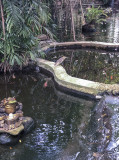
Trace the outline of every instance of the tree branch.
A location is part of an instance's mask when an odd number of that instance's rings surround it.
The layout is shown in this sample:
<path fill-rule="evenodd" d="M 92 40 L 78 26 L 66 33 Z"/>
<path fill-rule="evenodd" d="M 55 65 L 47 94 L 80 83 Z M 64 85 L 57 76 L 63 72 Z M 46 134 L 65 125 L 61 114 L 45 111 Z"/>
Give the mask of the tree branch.
<path fill-rule="evenodd" d="M 85 25 L 86 24 L 85 20 L 84 15 L 82 4 L 82 2 L 83 1 L 79 0 L 81 9 L 82 17 L 82 24 Z"/>
<path fill-rule="evenodd" d="M 3 8 L 1 0 L 0 1 L 0 6 L 1 12 L 2 22 L 2 26 L 4 38 L 5 38 L 5 26 L 4 19 Z"/>

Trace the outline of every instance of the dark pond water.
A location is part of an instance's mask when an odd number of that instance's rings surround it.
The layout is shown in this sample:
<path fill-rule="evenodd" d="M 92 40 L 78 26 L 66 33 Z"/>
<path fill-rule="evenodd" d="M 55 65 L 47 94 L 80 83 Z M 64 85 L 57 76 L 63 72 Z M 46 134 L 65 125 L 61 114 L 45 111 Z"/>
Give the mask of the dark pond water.
<path fill-rule="evenodd" d="M 89 80 L 98 82 L 109 83 L 119 83 L 119 53 L 117 52 L 109 52 L 94 50 L 61 50 L 63 51 L 58 51 L 49 53 L 46 57 L 49 60 L 51 60 L 55 62 L 60 58 L 63 56 L 66 56 L 67 58 L 62 65 L 65 68 L 67 73 L 72 76 Z"/>
<path fill-rule="evenodd" d="M 114 83 L 119 83 L 119 53 L 115 52 L 109 52 L 94 50 L 72 50 L 68 51 L 54 51 L 54 53 L 51 53 L 49 57 L 46 57 L 46 59 L 55 61 L 59 59 L 59 58 L 63 56 L 67 56 L 68 57 L 63 64 L 64 67 L 69 75 L 93 81 L 113 84 Z M 82 33 L 81 30 L 81 18 L 78 9 L 74 9 L 74 19 L 76 36 L 76 40 L 78 41 L 82 40 L 91 41 L 99 41 L 104 42 L 119 43 L 119 10 L 118 8 L 114 8 L 112 14 L 107 18 L 105 22 L 96 26 L 96 32 L 90 33 Z M 71 19 L 66 17 L 68 16 L 65 10 L 59 9 L 57 12 L 57 21 L 58 29 L 57 36 L 60 42 L 61 41 L 73 41 L 73 36 L 71 30 Z"/>
<path fill-rule="evenodd" d="M 81 40 L 92 41 L 97 41 L 106 42 L 119 43 L 119 9 L 114 7 L 112 15 L 107 18 L 105 22 L 96 26 L 96 32 L 90 33 L 82 33 L 81 30 L 81 17 L 79 13 L 79 10 L 75 9 L 74 12 L 74 22 L 75 26 L 76 38 L 77 41 Z M 57 15 L 57 23 L 58 27 L 57 36 L 60 42 L 61 41 L 71 41 L 73 40 L 73 36 L 71 30 L 71 20 L 69 16 L 68 20 L 65 16 L 67 14 L 61 10 L 58 10 Z"/>
<path fill-rule="evenodd" d="M 96 30 L 97 28 L 96 32 L 95 32 L 91 34 L 84 34 L 84 39 L 88 41 L 93 41 L 108 42 L 115 43 L 119 43 L 119 26 L 118 28 L 119 24 L 119 11 L 114 9 L 113 14 L 112 12 L 112 16 L 110 16 L 105 20 L 107 21 L 103 23 L 96 26 Z"/>
<path fill-rule="evenodd" d="M 97 152 L 96 148 L 92 148 L 87 137 L 88 130 L 92 127 L 90 135 L 93 137 L 95 128 L 94 126 L 89 125 L 91 115 L 95 102 L 73 97 L 63 94 L 59 92 L 53 87 L 53 83 L 51 81 L 46 89 L 43 86 L 45 79 L 39 74 L 35 75 L 28 74 L 30 75 L 14 75 L 17 77 L 6 77 L 0 76 L 0 100 L 6 97 L 15 96 L 17 100 L 23 103 L 23 108 L 24 116 L 29 116 L 33 118 L 35 122 L 35 128 L 27 135 L 21 139 L 21 142 L 14 146 L 0 146 L 0 160 L 91 160 L 95 159 L 94 155 L 96 156 L 95 152 Z M 118 53 L 109 53 L 98 51 L 84 51 L 80 50 L 76 51 L 71 51 L 65 51 L 65 54 L 68 58 L 64 64 L 67 71 L 70 75 L 91 80 L 103 82 L 108 83 L 119 83 L 118 66 Z M 90 34 L 82 34 L 80 28 L 80 22 L 78 21 L 79 17 L 77 15 L 76 26 L 76 40 L 84 40 L 101 41 L 119 43 L 119 13 L 115 12 L 112 17 L 108 18 L 106 23 L 97 26 L 97 32 Z M 113 106 L 115 113 L 111 120 L 112 121 L 113 133 L 112 139 L 107 151 L 109 156 L 105 157 L 105 160 L 109 159 L 108 157 L 113 160 L 118 160 L 119 147 L 118 133 L 119 135 L 118 124 L 119 110 L 118 106 Z M 67 24 L 59 26 L 59 30 L 58 39 L 61 41 L 72 41 L 72 34 L 68 31 Z M 57 52 L 57 54 L 51 54 L 50 60 L 51 58 L 55 61 L 64 54 L 64 50 L 63 52 Z"/>
<path fill-rule="evenodd" d="M 35 128 L 27 135 L 21 139 L 21 142 L 14 146 L 0 146 L 0 160 L 72 160 L 79 156 L 82 160 L 88 159 L 88 157 L 92 157 L 93 152 L 90 149 L 85 138 L 86 131 L 86 127 L 88 124 L 90 119 L 91 111 L 94 106 L 95 102 L 73 97 L 63 94 L 59 92 L 53 87 L 53 83 L 51 81 L 46 88 L 43 87 L 44 81 L 45 83 L 44 77 L 39 74 L 35 75 L 29 75 L 17 75 L 9 77 L 9 76 L 6 77 L 0 76 L 0 101 L 5 97 L 11 96 L 15 96 L 17 100 L 23 103 L 23 108 L 24 116 L 28 116 L 33 118 L 35 122 Z"/>
<path fill-rule="evenodd" d="M 110 142 L 104 138 L 100 140 L 106 133 L 101 132 L 100 137 L 97 133 L 98 130 L 99 134 L 101 122 L 97 124 L 93 116 L 93 109 L 97 102 L 82 99 L 63 94 L 55 89 L 52 81 L 48 81 L 48 86 L 44 89 L 43 85 L 47 77 L 37 73 L 38 74 L 30 74 L 24 75 L 22 74 L 9 77 L 9 76 L 6 77 L 0 76 L 0 98 L 2 99 L 9 96 L 15 96 L 17 100 L 23 103 L 23 108 L 24 116 L 29 116 L 33 118 L 35 122 L 35 128 L 28 134 L 20 139 L 22 141 L 14 146 L 4 146 L 0 145 L 0 160 L 95 160 L 97 156 L 97 160 L 118 160 L 119 154 L 119 123 L 118 119 L 119 115 L 119 97 L 109 97 L 108 102 L 113 114 L 110 119 L 111 126 L 112 130 L 112 134 L 110 136 Z M 103 150 L 105 144 L 109 145 Z M 103 145 L 100 145 L 100 141 Z M 103 117 L 102 113 L 100 116 Z M 104 130 L 108 133 L 108 131 Z"/>

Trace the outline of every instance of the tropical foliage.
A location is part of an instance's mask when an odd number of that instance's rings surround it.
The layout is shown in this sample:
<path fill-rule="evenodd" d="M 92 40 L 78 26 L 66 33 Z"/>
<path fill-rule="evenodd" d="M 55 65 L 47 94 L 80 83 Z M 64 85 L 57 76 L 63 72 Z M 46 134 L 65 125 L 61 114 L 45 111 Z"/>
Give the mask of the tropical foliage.
<path fill-rule="evenodd" d="M 87 23 L 95 22 L 96 23 L 100 23 L 106 20 L 105 17 L 107 17 L 107 15 L 104 10 L 100 8 L 101 7 L 96 8 L 93 6 L 91 7 L 90 7 L 87 9 L 86 18 Z"/>
<path fill-rule="evenodd" d="M 36 37 L 40 34 L 44 33 L 44 32 L 52 36 L 52 35 L 48 28 L 47 27 L 50 20 L 50 15 L 48 11 L 48 7 L 39 0 L 10 0 L 6 0 L 2 1 L 0 0 L 0 7 L 1 9 L 0 18 L 0 66 L 1 70 L 4 70 L 4 72 L 9 71 L 13 68 L 13 66 L 17 64 L 17 65 L 21 66 L 26 63 L 28 58 L 34 59 L 37 54 L 36 48 L 38 41 Z"/>

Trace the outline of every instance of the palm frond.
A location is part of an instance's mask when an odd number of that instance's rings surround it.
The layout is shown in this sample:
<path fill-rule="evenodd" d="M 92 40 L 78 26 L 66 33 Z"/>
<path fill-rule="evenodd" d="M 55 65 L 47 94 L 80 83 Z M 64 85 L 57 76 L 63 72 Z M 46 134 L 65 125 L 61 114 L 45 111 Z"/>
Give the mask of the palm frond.
<path fill-rule="evenodd" d="M 4 0 L 3 3 L 4 8 L 5 28 L 5 32 L 6 32 L 4 41 L 0 41 L 0 64 L 4 70 L 5 71 L 11 69 L 12 66 L 16 65 L 16 64 L 21 66 L 28 58 L 34 59 L 37 55 L 37 47 L 38 43 L 37 38 L 34 38 L 38 35 L 43 33 L 47 33 L 50 37 L 54 37 L 53 36 L 52 32 L 45 26 L 48 26 L 48 23 L 50 19 L 50 15 L 48 9 L 48 7 L 40 1 L 38 0 Z M 4 35 L 2 29 L 0 28 L 1 33 L 0 34 L 0 39 Z M 0 21 L 0 26 L 2 23 L 0 19 Z"/>
<path fill-rule="evenodd" d="M 6 0 L 8 1 L 5 0 L 4 2 L 5 6 L 4 4 L 5 8 L 7 17 L 6 16 L 6 21 L 7 27 L 6 28 L 9 33 L 13 32 L 12 31 L 12 30 L 19 31 L 21 26 L 22 26 L 22 24 L 24 21 L 21 15 L 22 13 L 21 9 L 17 6 L 16 6 L 14 2 L 13 4 L 13 1 Z"/>

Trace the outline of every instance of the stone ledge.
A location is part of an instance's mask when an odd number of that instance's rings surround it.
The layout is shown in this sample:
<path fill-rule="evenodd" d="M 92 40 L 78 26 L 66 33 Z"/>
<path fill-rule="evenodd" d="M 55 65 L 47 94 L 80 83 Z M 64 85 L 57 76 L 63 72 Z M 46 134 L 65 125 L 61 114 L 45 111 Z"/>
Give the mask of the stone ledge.
<path fill-rule="evenodd" d="M 0 128 L 0 133 L 10 133 L 8 134 L 16 136 L 17 135 L 24 130 L 24 126 L 21 124 L 20 126 L 14 129 L 6 131 L 7 130 L 1 129 Z"/>
<path fill-rule="evenodd" d="M 54 62 L 50 62 L 50 61 L 38 58 L 36 60 L 39 67 L 43 68 L 47 70 L 52 73 L 52 74 L 54 77 L 54 79 L 59 85 L 70 89 L 73 90 L 85 93 L 86 94 L 94 95 L 96 99 L 96 96 L 100 93 L 107 91 L 108 92 L 119 92 L 119 85 L 117 84 L 105 84 L 97 82 L 95 82 L 91 81 L 78 78 L 72 77 L 67 74 L 65 70 L 61 65 L 57 66 L 53 65 L 55 64 Z"/>
<path fill-rule="evenodd" d="M 54 65 L 55 63 L 50 61 L 38 58 L 37 57 L 36 61 L 39 67 L 40 67 L 50 72 L 53 76 L 56 83 L 61 86 L 69 89 L 74 91 L 83 93 L 90 97 L 90 96 L 94 96 L 95 100 L 96 99 L 98 98 L 98 94 L 105 92 L 119 93 L 119 85 L 117 84 L 107 84 L 96 82 L 91 81 L 74 77 L 72 77 L 66 73 L 65 69 L 60 65 L 56 66 Z M 67 48 L 76 47 L 76 46 L 80 48 L 90 48 L 92 47 L 96 49 L 102 49 L 107 50 L 111 49 L 112 50 L 119 51 L 119 43 L 112 43 L 96 42 L 82 41 L 80 42 L 74 42 L 52 43 L 50 45 L 43 48 L 42 47 L 42 51 L 46 52 L 53 48 L 55 48 L 59 47 L 58 49 L 62 49 L 60 47 Z"/>
<path fill-rule="evenodd" d="M 70 49 L 74 49 L 75 46 L 75 49 L 87 48 L 90 49 L 100 49 L 108 51 L 115 51 L 115 52 L 119 51 L 119 43 L 108 43 L 104 42 L 90 41 L 77 41 L 75 42 L 60 42 L 62 43 L 54 42 L 49 44 L 48 46 L 44 47 L 40 50 L 39 51 L 39 52 L 42 51 L 46 52 L 52 49 L 60 49 L 65 48 Z"/>

